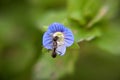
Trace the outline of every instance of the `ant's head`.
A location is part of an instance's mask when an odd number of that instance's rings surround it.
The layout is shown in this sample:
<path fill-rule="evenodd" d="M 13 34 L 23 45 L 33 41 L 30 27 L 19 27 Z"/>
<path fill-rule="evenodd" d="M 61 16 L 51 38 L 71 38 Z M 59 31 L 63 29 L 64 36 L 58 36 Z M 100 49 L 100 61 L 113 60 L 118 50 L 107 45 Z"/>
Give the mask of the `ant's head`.
<path fill-rule="evenodd" d="M 59 37 L 57 36 L 56 35 L 53 39 L 53 41 L 57 41 Z"/>

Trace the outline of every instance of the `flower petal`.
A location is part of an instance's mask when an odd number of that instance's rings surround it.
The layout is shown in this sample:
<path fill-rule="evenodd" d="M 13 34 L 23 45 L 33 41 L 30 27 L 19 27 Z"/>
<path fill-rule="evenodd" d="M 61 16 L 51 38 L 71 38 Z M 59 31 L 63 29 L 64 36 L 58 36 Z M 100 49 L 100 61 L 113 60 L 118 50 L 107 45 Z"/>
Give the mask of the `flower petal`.
<path fill-rule="evenodd" d="M 66 46 L 64 45 L 62 45 L 58 47 L 56 51 L 56 53 L 60 55 L 61 56 L 63 56 L 65 54 L 66 50 Z"/>
<path fill-rule="evenodd" d="M 65 43 L 65 45 L 68 47 L 72 45 L 74 41 L 74 37 L 72 31 L 67 28 L 66 29 L 64 33 L 65 37 L 64 39 Z"/>
<path fill-rule="evenodd" d="M 65 26 L 59 23 L 55 23 L 51 24 L 48 28 L 48 32 L 49 31 L 53 33 L 59 31 L 57 32 L 62 32 L 67 28 L 63 27 Z"/>
<path fill-rule="evenodd" d="M 43 42 L 42 42 L 44 47 L 48 49 L 52 49 L 52 37 L 49 32 L 45 32 L 43 36 Z"/>

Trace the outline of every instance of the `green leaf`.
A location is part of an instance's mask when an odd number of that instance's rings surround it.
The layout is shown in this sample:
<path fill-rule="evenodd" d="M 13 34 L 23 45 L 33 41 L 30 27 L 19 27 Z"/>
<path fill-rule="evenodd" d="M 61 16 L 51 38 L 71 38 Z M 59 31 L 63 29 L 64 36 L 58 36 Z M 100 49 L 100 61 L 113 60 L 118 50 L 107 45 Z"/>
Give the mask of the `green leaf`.
<path fill-rule="evenodd" d="M 66 15 L 66 11 L 62 10 L 63 11 L 49 11 L 44 14 L 43 17 L 39 18 L 41 19 L 37 21 L 38 26 L 42 31 L 46 31 L 49 25 L 52 23 L 56 22 L 63 23 L 66 18 L 67 14 Z"/>
<path fill-rule="evenodd" d="M 88 24 L 86 23 L 88 22 L 87 18 L 90 18 L 91 19 L 96 15 L 103 4 L 104 2 L 100 0 L 98 0 L 96 3 L 96 0 L 69 0 L 68 3 L 68 13 L 70 18 L 77 21 L 82 25 Z"/>
<path fill-rule="evenodd" d="M 68 20 L 70 21 L 66 20 L 66 22 L 64 24 L 71 29 L 74 35 L 75 41 L 77 42 L 81 42 L 79 41 L 85 40 L 89 41 L 97 37 L 100 37 L 101 35 L 101 30 L 99 25 L 98 27 L 98 25 L 91 29 L 87 29 L 80 26 L 75 22 Z"/>
<path fill-rule="evenodd" d="M 59 56 L 59 54 L 56 58 L 52 58 L 51 55 L 51 53 L 44 53 L 42 54 L 42 58 L 39 60 L 34 69 L 34 74 L 33 72 L 34 76 L 32 76 L 36 79 L 53 79 L 51 80 L 55 79 L 56 80 L 61 77 L 65 75 L 66 74 L 72 74 L 74 70 L 75 65 L 74 67 L 74 65 L 78 57 L 79 52 L 79 48 L 67 48 L 67 50 L 64 56 Z"/>
<path fill-rule="evenodd" d="M 119 53 L 120 55 L 120 34 L 119 36 L 120 32 L 119 29 L 120 31 L 119 24 L 115 23 L 116 24 L 110 24 L 109 27 L 108 26 L 106 30 L 103 34 L 102 32 L 102 36 L 96 40 L 95 44 L 96 44 L 101 48 L 104 50 L 108 51 L 112 53 L 117 54 Z"/>

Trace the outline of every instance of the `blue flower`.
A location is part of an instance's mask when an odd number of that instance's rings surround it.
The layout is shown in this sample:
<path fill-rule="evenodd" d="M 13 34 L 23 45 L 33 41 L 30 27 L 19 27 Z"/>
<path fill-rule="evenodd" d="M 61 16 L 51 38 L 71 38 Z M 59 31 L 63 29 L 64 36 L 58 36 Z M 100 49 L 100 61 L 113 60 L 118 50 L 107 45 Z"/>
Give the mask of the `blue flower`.
<path fill-rule="evenodd" d="M 67 28 L 63 25 L 59 23 L 54 23 L 50 25 L 49 24 L 48 30 L 44 33 L 43 38 L 43 46 L 47 49 L 53 50 L 54 49 L 52 48 L 56 48 L 56 51 L 55 52 L 60 55 L 61 55 L 61 56 L 65 54 L 66 50 L 66 47 L 68 47 L 72 45 L 74 41 L 74 37 L 72 31 L 71 30 Z M 57 44 L 56 47 L 53 46 L 55 46 L 54 43 L 55 41 L 56 43 Z M 53 39 L 57 36 L 58 38 L 55 40 Z"/>

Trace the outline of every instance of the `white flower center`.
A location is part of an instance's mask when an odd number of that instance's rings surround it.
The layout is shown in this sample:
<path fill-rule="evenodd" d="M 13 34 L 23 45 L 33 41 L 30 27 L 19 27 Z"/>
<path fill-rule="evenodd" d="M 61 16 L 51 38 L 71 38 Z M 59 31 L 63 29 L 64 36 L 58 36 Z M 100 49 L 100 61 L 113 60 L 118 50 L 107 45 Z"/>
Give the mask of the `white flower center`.
<path fill-rule="evenodd" d="M 58 46 L 65 44 L 64 43 L 64 34 L 61 32 L 55 32 L 53 35 L 53 39 L 56 35 L 58 38 L 57 42 Z"/>

